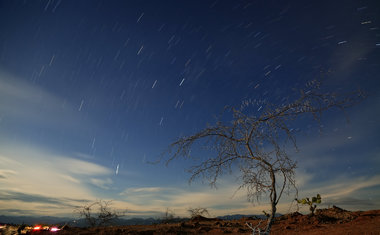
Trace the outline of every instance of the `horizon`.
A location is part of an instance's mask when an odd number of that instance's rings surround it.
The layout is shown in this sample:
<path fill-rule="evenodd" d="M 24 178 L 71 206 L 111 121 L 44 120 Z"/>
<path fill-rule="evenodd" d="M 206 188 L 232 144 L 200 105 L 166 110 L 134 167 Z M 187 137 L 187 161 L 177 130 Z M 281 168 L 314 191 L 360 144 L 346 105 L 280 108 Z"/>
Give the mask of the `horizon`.
<path fill-rule="evenodd" d="M 178 216 L 185 216 L 189 207 L 206 207 L 213 216 L 236 214 L 259 214 L 270 208 L 265 196 L 260 203 L 253 204 L 247 201 L 246 191 L 238 189 L 239 185 L 237 168 L 219 178 L 216 190 L 201 179 L 188 184 L 190 175 L 186 170 L 198 162 L 181 159 L 172 162 L 167 166 L 163 163 L 153 164 L 176 138 L 196 133 L 214 122 L 226 106 L 235 107 L 248 106 L 249 112 L 259 116 L 262 101 L 280 104 L 309 82 L 318 78 L 326 89 L 343 93 L 361 89 L 368 94 L 365 100 L 343 112 L 333 111 L 322 114 L 321 126 L 305 118 L 291 124 L 302 132 L 297 134 L 298 152 L 289 148 L 290 157 L 298 162 L 295 179 L 298 187 L 298 198 L 311 197 L 319 193 L 322 197 L 321 208 L 334 205 L 350 211 L 380 209 L 380 122 L 380 79 L 380 6 L 376 0 L 337 2 L 320 1 L 312 3 L 301 1 L 280 1 L 258 2 L 247 0 L 237 1 L 121 1 L 83 0 L 16 1 L 0 1 L 0 146 L 0 215 L 12 216 L 71 215 L 76 207 L 97 199 L 112 200 L 112 208 L 129 210 L 131 214 L 139 216 L 161 215 L 168 207 Z M 278 213 L 285 214 L 295 210 L 294 192 L 283 196 L 278 205 Z M 205 159 L 209 153 L 196 150 L 199 159 Z"/>

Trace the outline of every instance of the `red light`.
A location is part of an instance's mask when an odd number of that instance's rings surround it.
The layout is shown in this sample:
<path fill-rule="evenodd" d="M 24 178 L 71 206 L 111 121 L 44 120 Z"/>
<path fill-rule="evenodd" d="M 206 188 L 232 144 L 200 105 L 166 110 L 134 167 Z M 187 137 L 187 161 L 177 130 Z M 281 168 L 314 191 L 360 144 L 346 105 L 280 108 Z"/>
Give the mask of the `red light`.
<path fill-rule="evenodd" d="M 36 226 L 32 229 L 35 230 L 40 230 L 41 228 L 41 226 Z"/>

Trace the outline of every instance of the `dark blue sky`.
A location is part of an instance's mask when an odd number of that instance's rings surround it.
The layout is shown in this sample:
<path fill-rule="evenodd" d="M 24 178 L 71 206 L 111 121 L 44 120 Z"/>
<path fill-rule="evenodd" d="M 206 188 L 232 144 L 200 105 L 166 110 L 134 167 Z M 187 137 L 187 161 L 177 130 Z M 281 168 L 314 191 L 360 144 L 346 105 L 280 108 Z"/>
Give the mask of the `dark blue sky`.
<path fill-rule="evenodd" d="M 192 163 L 179 160 L 168 167 L 146 164 L 154 159 L 179 135 L 193 133 L 211 123 L 226 105 L 240 106 L 243 101 L 259 99 L 276 103 L 293 94 L 292 88 L 299 88 L 312 79 L 320 79 L 327 89 L 345 92 L 360 88 L 365 89 L 369 96 L 365 101 L 347 112 L 351 122 L 346 123 L 344 115 L 334 112 L 326 115 L 323 121 L 325 133 L 321 135 L 304 120 L 297 125 L 305 131 L 299 140 L 301 152 L 295 155 L 299 163 L 300 188 L 306 194 L 317 192 L 325 195 L 329 202 L 355 209 L 378 207 L 379 192 L 379 125 L 377 121 L 379 113 L 380 31 L 380 4 L 376 1 L 123 1 L 89 1 L 48 0 L 44 1 L 0 1 L 0 158 L 0 179 L 1 183 L 0 214 L 12 214 L 10 208 L 16 208 L 30 214 L 51 213 L 51 197 L 62 199 L 61 214 L 69 213 L 77 198 L 106 198 L 145 214 L 154 214 L 172 206 L 180 215 L 190 206 L 207 206 L 217 214 L 254 211 L 245 200 L 244 192 L 230 199 L 237 186 L 233 177 L 223 177 L 220 190 L 214 191 L 201 184 L 186 185 L 187 175 L 183 170 Z M 42 200 L 27 201 L 32 196 Z"/>

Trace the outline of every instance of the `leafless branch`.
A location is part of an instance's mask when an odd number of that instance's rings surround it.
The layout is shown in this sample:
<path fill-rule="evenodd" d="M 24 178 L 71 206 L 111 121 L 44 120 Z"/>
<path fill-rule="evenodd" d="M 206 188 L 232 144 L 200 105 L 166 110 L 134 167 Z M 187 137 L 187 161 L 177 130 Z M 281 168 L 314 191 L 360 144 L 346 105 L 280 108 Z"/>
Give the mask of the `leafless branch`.
<path fill-rule="evenodd" d="M 294 148 L 298 151 L 295 133 L 291 127 L 292 122 L 304 116 L 309 116 L 319 123 L 325 111 L 335 108 L 343 110 L 361 101 L 364 97 L 363 92 L 358 91 L 341 95 L 335 93 L 321 92 L 319 83 L 313 82 L 307 85 L 307 91 L 300 90 L 298 98 L 291 101 L 287 98 L 285 103 L 278 105 L 266 103 L 262 112 L 258 115 L 248 115 L 241 109 L 229 108 L 228 111 L 232 113 L 232 119 L 230 123 L 224 123 L 218 120 L 213 126 L 209 126 L 193 135 L 180 137 L 169 146 L 167 164 L 180 157 L 189 158 L 194 158 L 191 149 L 199 147 L 211 156 L 202 159 L 199 164 L 195 165 L 189 169 L 191 175 L 190 182 L 199 177 L 207 179 L 210 185 L 214 186 L 221 175 L 228 173 L 235 169 L 239 169 L 241 183 L 238 189 L 246 189 L 249 201 L 258 201 L 264 194 L 268 194 L 271 204 L 271 211 L 266 230 L 270 231 L 278 203 L 284 192 L 289 193 L 292 189 L 296 190 L 295 179 L 295 171 L 297 164 L 287 153 L 287 144 L 290 142 Z M 279 185 L 277 180 L 283 180 Z"/>

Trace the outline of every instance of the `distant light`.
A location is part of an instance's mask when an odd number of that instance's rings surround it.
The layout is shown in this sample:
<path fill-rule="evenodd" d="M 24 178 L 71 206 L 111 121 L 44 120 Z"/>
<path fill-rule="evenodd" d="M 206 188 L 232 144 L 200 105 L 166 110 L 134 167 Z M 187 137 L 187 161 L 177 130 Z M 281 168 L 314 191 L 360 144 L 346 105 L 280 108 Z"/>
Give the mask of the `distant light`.
<path fill-rule="evenodd" d="M 35 230 L 40 230 L 41 228 L 41 226 L 36 226 L 32 229 Z"/>
<path fill-rule="evenodd" d="M 53 227 L 49 229 L 51 230 L 49 231 L 54 232 L 61 230 L 60 229 L 56 227 Z"/>

